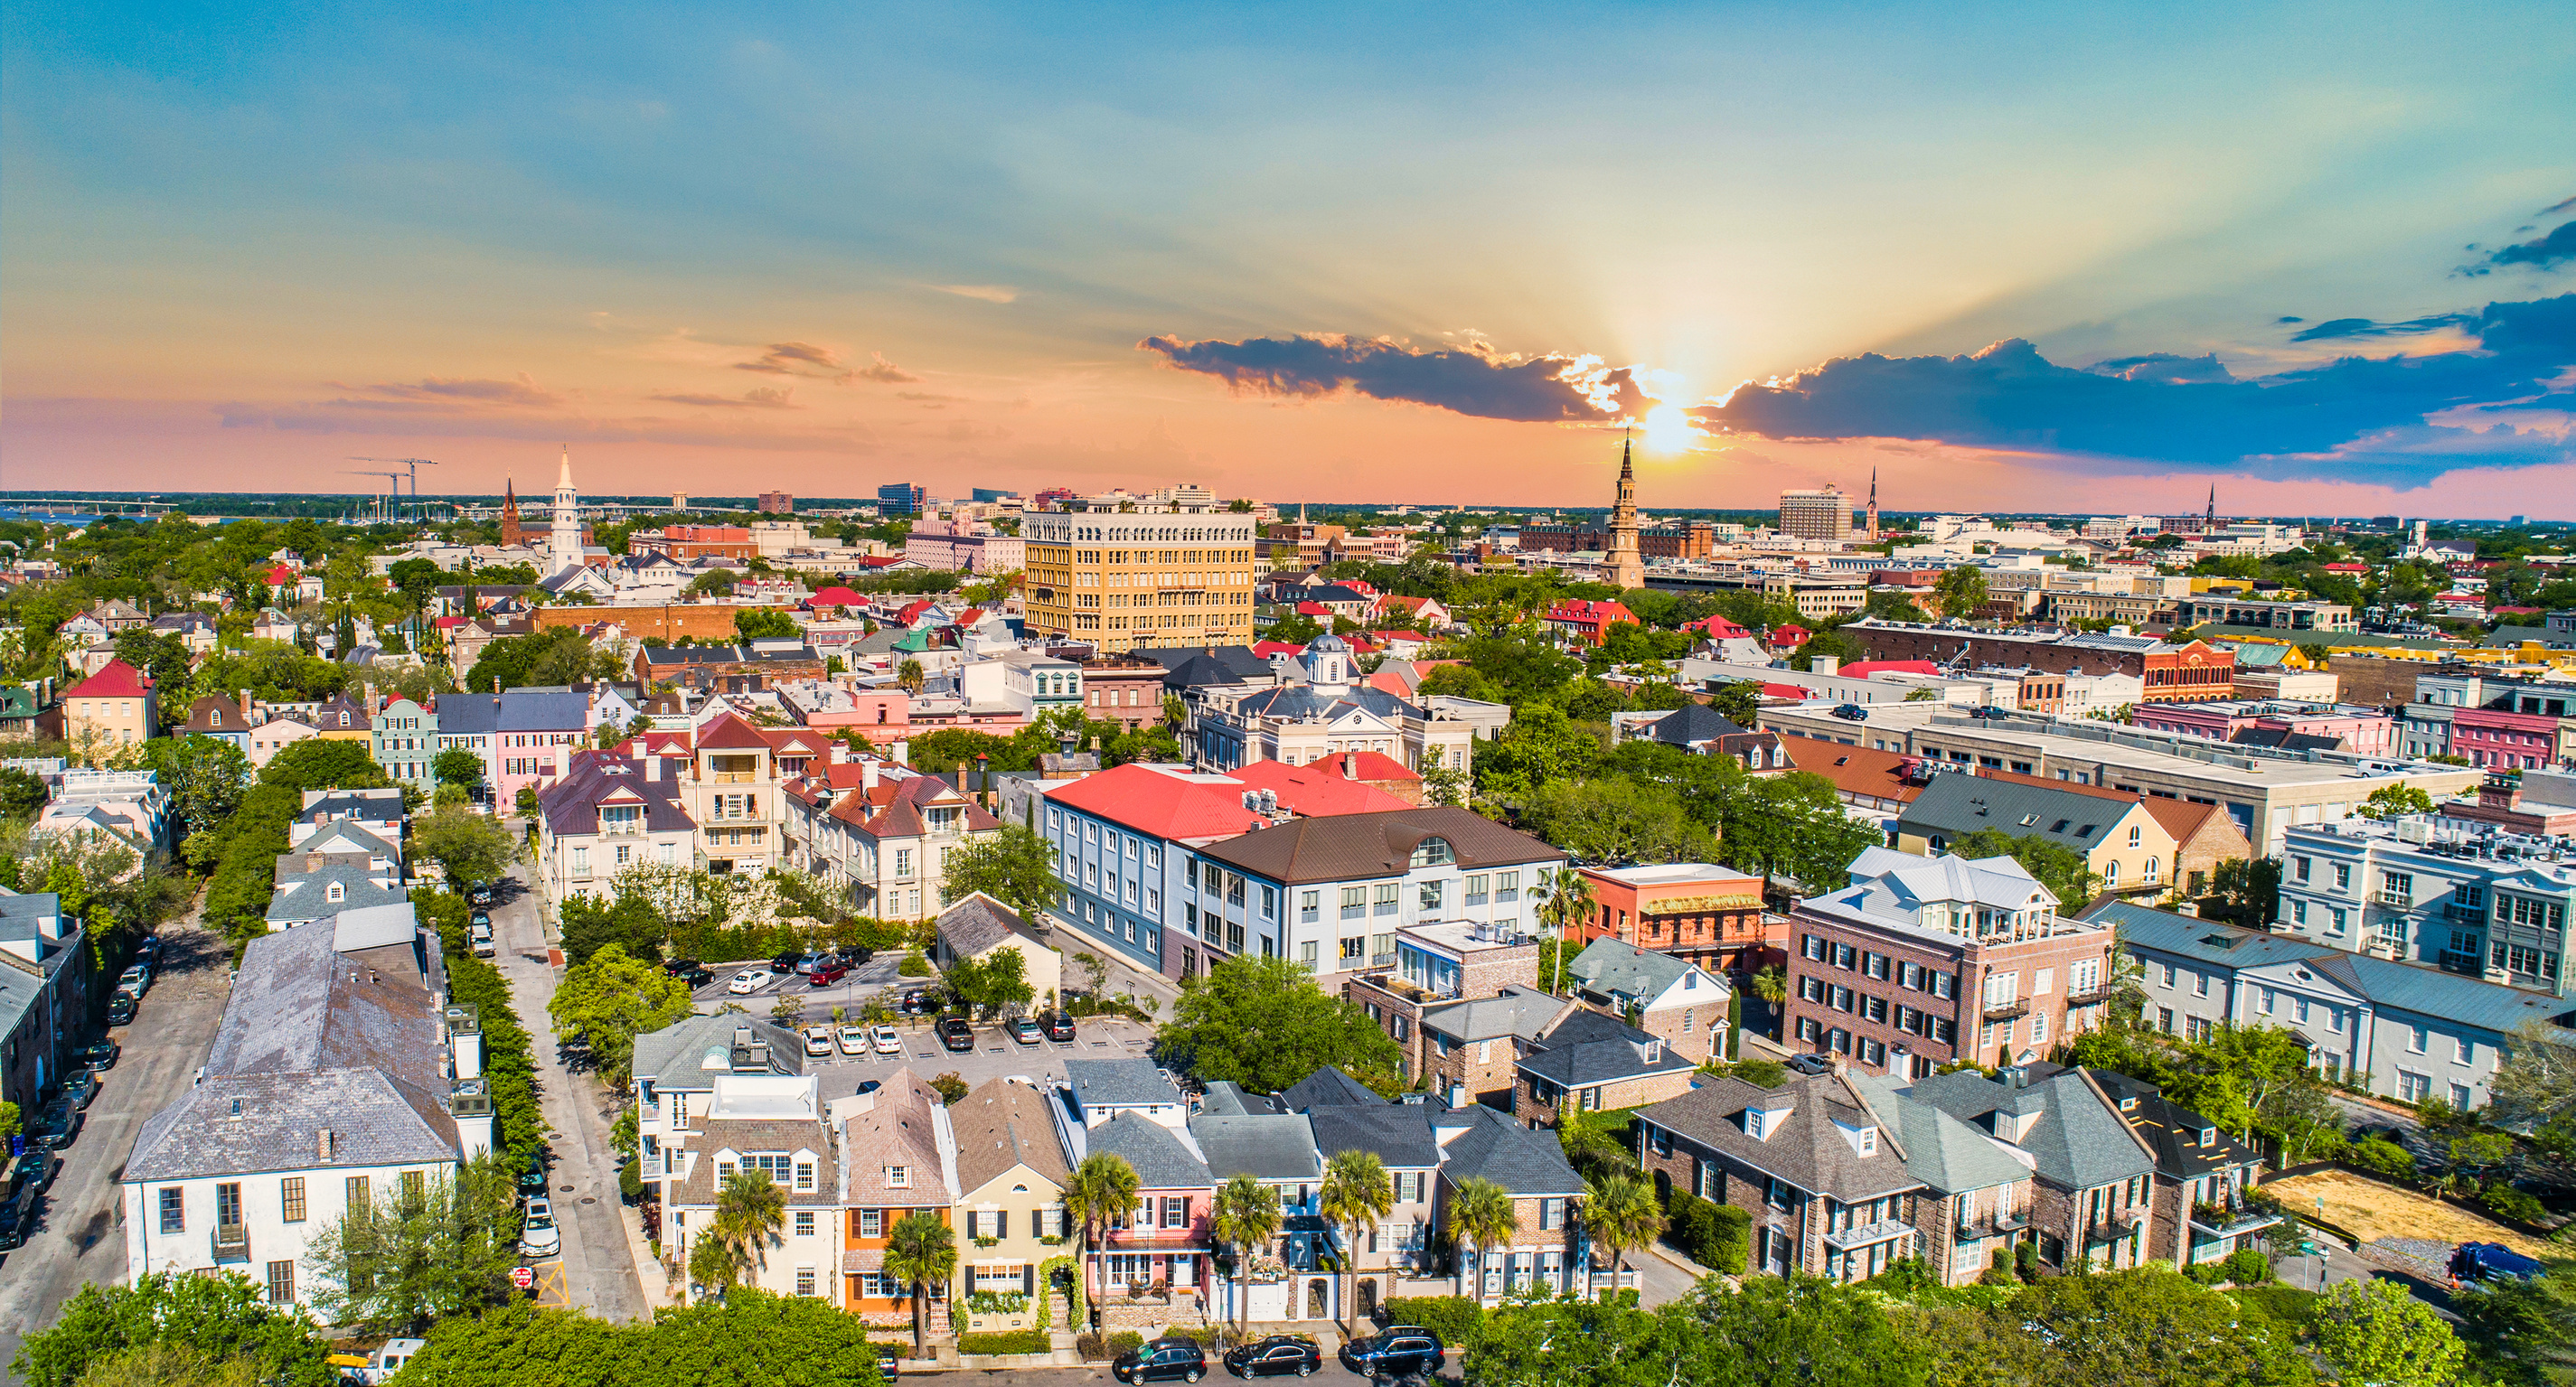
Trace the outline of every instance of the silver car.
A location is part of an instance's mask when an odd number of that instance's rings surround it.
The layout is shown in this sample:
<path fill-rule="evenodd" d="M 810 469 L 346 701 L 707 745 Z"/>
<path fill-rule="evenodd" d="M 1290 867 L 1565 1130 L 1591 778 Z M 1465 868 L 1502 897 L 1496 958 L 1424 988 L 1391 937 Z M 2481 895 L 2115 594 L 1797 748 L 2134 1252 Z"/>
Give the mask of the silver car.
<path fill-rule="evenodd" d="M 533 1198 L 527 1202 L 519 1248 L 520 1254 L 525 1258 L 538 1259 L 557 1257 L 561 1252 L 561 1236 L 549 1199 Z"/>

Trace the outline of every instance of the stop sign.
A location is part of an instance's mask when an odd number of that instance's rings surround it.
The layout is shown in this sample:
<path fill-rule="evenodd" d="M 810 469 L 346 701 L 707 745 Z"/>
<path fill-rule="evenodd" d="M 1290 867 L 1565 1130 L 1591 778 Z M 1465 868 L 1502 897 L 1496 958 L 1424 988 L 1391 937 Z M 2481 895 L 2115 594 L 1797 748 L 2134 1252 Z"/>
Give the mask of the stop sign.
<path fill-rule="evenodd" d="M 510 1280 L 516 1288 L 524 1290 L 532 1287 L 534 1278 L 532 1269 L 525 1266 L 514 1267 L 510 1274 Z"/>

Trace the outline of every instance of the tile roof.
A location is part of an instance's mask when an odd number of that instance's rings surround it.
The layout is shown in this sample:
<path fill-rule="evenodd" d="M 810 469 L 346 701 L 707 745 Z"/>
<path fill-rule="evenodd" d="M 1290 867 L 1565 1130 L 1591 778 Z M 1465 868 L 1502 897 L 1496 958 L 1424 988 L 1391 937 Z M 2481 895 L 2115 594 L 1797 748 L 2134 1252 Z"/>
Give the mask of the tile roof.
<path fill-rule="evenodd" d="M 2029 1178 L 2033 1171 L 2025 1159 L 1973 1126 L 1908 1093 L 1890 1076 L 1848 1073 L 1852 1085 L 1882 1119 L 1895 1127 L 1908 1172 L 1937 1193 L 1951 1194 L 2006 1185 Z"/>
<path fill-rule="evenodd" d="M 1069 1172 L 1042 1095 L 1032 1087 L 994 1077 L 948 1108 L 956 1134 L 960 1198 L 972 1198 L 988 1183 L 1021 1165 L 1061 1187 Z"/>
<path fill-rule="evenodd" d="M 849 1155 L 840 1165 L 840 1203 L 853 1206 L 882 1205 L 895 1206 L 954 1203 L 962 1192 L 948 1187 L 955 1144 L 943 1098 L 907 1065 L 886 1078 L 874 1093 L 850 1100 L 838 1100 L 831 1106 L 834 1113 L 850 1112 L 843 1124 L 843 1151 Z M 907 1183 L 899 1187 L 886 1184 L 886 1167 L 907 1166 Z"/>
<path fill-rule="evenodd" d="M 563 777 L 540 790 L 539 805 L 551 831 L 558 835 L 584 835 L 597 833 L 601 808 L 610 804 L 642 808 L 645 829 L 656 832 L 693 830 L 695 825 L 679 798 L 677 785 L 670 779 L 647 779 L 643 761 L 609 752 L 587 749 L 574 752 Z"/>
<path fill-rule="evenodd" d="M 1451 1138 L 1445 1145 L 1440 1174 L 1453 1182 L 1470 1177 L 1486 1178 L 1519 1197 L 1578 1197 L 1588 1192 L 1586 1182 L 1568 1165 L 1556 1132 L 1528 1130 L 1507 1115 L 1478 1103 L 1450 1111 L 1436 1119 L 1442 1126 L 1464 1125 L 1466 1130 Z"/>
<path fill-rule="evenodd" d="M 1202 852 L 1249 873 L 1286 883 L 1404 875 L 1416 846 L 1435 836 L 1447 841 L 1458 865 L 1467 869 L 1561 860 L 1566 855 L 1559 849 L 1460 807 L 1431 806 L 1395 811 L 1297 819 L 1204 848 Z"/>
<path fill-rule="evenodd" d="M 1889 1129 L 1863 1095 L 1838 1074 L 1790 1076 L 1778 1089 L 1766 1089 L 1739 1078 L 1714 1079 L 1689 1092 L 1639 1110 L 1640 1119 L 1811 1193 L 1851 1203 L 1917 1188 L 1923 1183 L 1909 1168 L 1901 1132 Z M 1748 1134 L 1745 1112 L 1754 1106 L 1785 1114 L 1764 1138 Z M 1880 1129 L 1875 1151 L 1863 1156 L 1855 1135 L 1868 1128 Z"/>
<path fill-rule="evenodd" d="M 1177 1132 L 1138 1113 L 1129 1110 L 1088 1131 L 1085 1137 L 1089 1153 L 1112 1153 L 1124 1158 L 1134 1170 L 1143 1189 L 1209 1188 L 1217 1183 L 1206 1160 L 1192 1150 Z"/>
<path fill-rule="evenodd" d="M 2039 1106 L 2036 1120 L 2015 1144 L 2034 1158 L 2038 1175 L 2063 1189 L 2082 1190 L 2153 1172 L 2154 1160 L 2099 1090 L 2090 1085 L 2079 1071 L 2055 1071 L 2019 1088 L 1963 1070 L 1916 1080 L 1912 1092 L 1943 1110 L 1994 1134 L 1998 1114 L 2031 1099 Z"/>
<path fill-rule="evenodd" d="M 1922 758 L 1806 737 L 1781 737 L 1780 744 L 1798 770 L 1819 775 L 1833 783 L 1836 791 L 1906 804 L 1919 796 L 1929 773 L 1919 773 L 1914 780 L 1907 780 L 1908 767 L 1920 766 Z"/>
<path fill-rule="evenodd" d="M 120 659 L 112 659 L 100 670 L 64 692 L 63 698 L 141 698 L 152 691 L 153 681 Z"/>

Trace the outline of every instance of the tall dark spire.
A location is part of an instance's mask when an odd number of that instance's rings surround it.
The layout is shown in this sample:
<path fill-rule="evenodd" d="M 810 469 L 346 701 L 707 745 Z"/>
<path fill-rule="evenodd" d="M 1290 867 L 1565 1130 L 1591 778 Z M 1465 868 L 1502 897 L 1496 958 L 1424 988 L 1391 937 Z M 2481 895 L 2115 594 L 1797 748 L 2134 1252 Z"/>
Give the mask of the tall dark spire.
<path fill-rule="evenodd" d="M 2205 531 L 2215 529 L 2215 488 L 2213 483 L 2210 488 L 2207 510 L 2205 517 Z"/>
<path fill-rule="evenodd" d="M 1633 474 L 1632 453 L 1633 441 L 1632 437 L 1623 438 L 1622 480 L 1633 480 Z"/>

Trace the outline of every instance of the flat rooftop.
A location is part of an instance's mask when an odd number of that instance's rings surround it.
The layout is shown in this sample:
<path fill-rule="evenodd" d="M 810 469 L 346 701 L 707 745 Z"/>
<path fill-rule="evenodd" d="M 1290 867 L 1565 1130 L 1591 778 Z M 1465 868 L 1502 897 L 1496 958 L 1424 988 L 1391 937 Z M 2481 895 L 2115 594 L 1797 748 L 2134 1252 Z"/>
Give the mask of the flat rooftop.
<path fill-rule="evenodd" d="M 1586 873 L 1632 887 L 1650 887 L 1708 881 L 1739 881 L 1753 879 L 1749 874 L 1729 867 L 1705 863 L 1670 863 L 1618 868 L 1585 868 Z"/>

